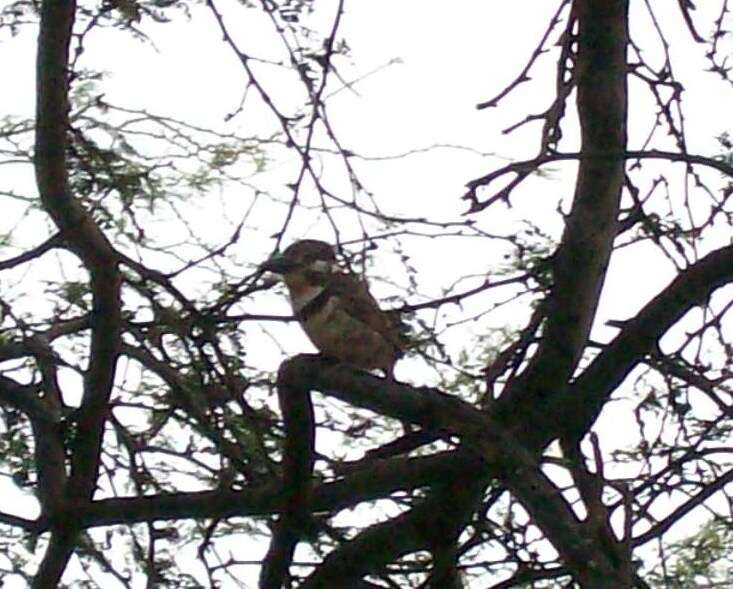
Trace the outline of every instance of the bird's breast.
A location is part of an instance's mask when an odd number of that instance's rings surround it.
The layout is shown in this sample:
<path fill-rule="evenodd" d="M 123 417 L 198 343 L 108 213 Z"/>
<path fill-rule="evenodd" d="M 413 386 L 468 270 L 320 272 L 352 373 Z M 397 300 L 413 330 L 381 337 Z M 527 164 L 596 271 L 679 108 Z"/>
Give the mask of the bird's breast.
<path fill-rule="evenodd" d="M 324 292 L 325 287 L 321 285 L 305 285 L 296 289 L 291 287 L 289 290 L 291 305 L 296 316 L 300 314 L 305 309 Z"/>
<path fill-rule="evenodd" d="M 397 350 L 387 339 L 364 323 L 348 313 L 348 309 L 340 298 L 333 295 L 319 311 L 308 316 L 303 323 L 303 328 L 313 343 L 320 351 L 345 363 L 367 370 L 380 369 L 391 372 L 397 357 Z"/>

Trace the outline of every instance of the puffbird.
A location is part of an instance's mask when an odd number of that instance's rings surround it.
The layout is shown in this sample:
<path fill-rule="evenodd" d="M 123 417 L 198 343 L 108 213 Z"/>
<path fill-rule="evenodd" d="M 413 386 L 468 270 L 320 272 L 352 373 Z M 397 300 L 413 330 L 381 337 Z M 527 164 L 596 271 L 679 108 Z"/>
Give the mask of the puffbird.
<path fill-rule="evenodd" d="M 345 364 L 368 371 L 376 369 L 382 370 L 388 379 L 392 379 L 395 362 L 404 354 L 405 342 L 398 322 L 379 308 L 378 304 L 369 291 L 367 283 L 358 276 L 339 267 L 337 263 L 334 248 L 323 241 L 306 239 L 294 242 L 280 254 L 273 256 L 261 265 L 260 269 L 281 275 L 288 289 L 293 313 L 309 338 L 322 354 Z"/>

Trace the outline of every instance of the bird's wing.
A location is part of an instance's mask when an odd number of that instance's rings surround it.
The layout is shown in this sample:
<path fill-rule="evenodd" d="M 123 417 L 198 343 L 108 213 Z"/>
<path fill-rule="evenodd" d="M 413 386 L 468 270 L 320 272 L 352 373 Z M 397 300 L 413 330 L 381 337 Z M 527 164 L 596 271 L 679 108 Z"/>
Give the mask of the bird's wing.
<path fill-rule="evenodd" d="M 326 288 L 328 293 L 341 299 L 345 311 L 358 320 L 380 334 L 399 350 L 404 349 L 404 342 L 398 327 L 390 316 L 380 309 L 378 304 L 369 291 L 366 283 L 352 275 L 340 273 L 334 273 L 329 278 Z"/>

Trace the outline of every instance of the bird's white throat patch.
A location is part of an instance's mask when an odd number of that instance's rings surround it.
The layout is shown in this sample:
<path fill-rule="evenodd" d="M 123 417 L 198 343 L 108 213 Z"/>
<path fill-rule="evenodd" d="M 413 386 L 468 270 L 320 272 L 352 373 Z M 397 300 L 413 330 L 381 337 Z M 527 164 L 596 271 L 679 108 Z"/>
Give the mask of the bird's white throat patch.
<path fill-rule="evenodd" d="M 321 294 L 325 289 L 325 287 L 320 285 L 314 285 L 301 289 L 296 295 L 290 294 L 292 308 L 296 314 L 301 312 L 307 305 Z"/>

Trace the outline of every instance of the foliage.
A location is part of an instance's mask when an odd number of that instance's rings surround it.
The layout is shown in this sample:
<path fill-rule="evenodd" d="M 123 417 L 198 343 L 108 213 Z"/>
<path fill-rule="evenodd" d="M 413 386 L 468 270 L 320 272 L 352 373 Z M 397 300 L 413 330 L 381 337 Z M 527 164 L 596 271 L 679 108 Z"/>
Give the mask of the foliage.
<path fill-rule="evenodd" d="M 0 122 L 0 191 L 5 217 L 0 228 L 0 466 L 10 500 L 0 509 L 0 578 L 29 586 L 218 587 L 304 587 L 590 587 L 686 587 L 730 583 L 731 306 L 731 141 L 723 128 L 706 156 L 693 153 L 686 133 L 683 85 L 656 5 L 645 3 L 647 24 L 621 0 L 600 11 L 590 0 L 561 0 L 527 66 L 504 91 L 478 108 L 507 104 L 531 83 L 551 106 L 506 128 L 507 135 L 541 120 L 538 152 L 468 181 L 463 199 L 394 197 L 369 187 L 390 162 L 423 157 L 425 149 L 371 159 L 348 145 L 335 99 L 366 79 L 343 33 L 344 2 L 130 0 L 66 3 L 17 0 L 0 9 L 0 30 L 8 43 L 39 34 L 37 114 L 7 113 Z M 369 277 L 372 291 L 408 324 L 415 346 L 399 366 L 397 383 L 313 356 L 295 356 L 305 345 L 274 281 L 258 269 L 267 255 L 304 235 L 336 243 L 341 266 Z M 223 52 L 211 59 L 237 63 L 239 103 L 212 122 L 200 112 L 181 115 L 174 95 L 158 110 L 119 91 L 105 63 L 107 43 L 155 53 L 155 43 L 177 27 L 186 34 L 216 36 Z M 706 67 L 727 92 L 730 17 L 724 0 L 713 15 L 679 4 L 689 38 L 705 45 Z M 555 67 L 555 87 L 531 80 L 548 52 Z M 611 285 L 639 261 L 661 272 Z M 458 160 L 472 151 L 445 145 L 428 151 Z M 625 308 L 601 296 L 621 291 L 633 301 Z M 569 162 L 577 166 L 575 192 L 564 182 Z M 538 191 L 552 192 L 544 203 L 525 204 Z"/>

